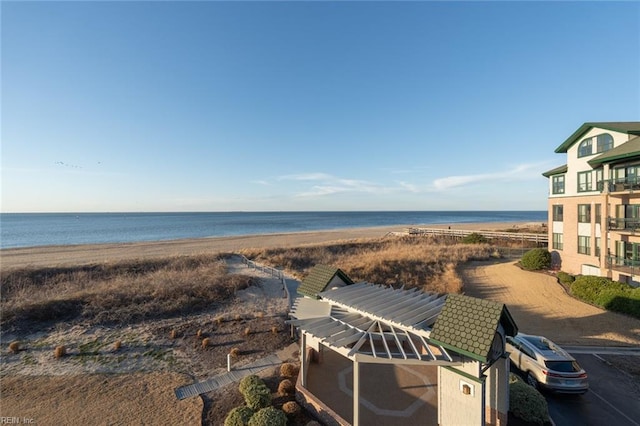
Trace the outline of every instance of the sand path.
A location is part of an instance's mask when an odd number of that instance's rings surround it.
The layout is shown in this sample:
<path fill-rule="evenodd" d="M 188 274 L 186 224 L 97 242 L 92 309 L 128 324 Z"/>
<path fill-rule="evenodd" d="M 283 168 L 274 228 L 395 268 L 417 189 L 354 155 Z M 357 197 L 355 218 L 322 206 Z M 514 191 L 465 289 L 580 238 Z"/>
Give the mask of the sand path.
<path fill-rule="evenodd" d="M 476 297 L 505 303 L 521 331 L 526 333 L 543 335 L 560 344 L 571 345 L 622 346 L 640 346 L 640 320 L 603 310 L 577 300 L 567 294 L 554 276 L 541 273 L 525 271 L 516 266 L 514 262 L 499 262 L 493 263 L 473 262 L 462 269 L 465 294 Z"/>

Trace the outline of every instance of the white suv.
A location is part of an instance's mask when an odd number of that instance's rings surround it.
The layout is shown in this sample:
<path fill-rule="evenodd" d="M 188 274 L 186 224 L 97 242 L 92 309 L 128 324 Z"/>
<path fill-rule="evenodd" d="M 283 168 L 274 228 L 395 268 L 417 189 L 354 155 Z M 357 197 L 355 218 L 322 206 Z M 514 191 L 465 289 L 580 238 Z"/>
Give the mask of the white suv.
<path fill-rule="evenodd" d="M 569 393 L 585 393 L 589 387 L 586 372 L 580 366 L 575 359 L 564 350 L 543 336 L 536 336 L 519 333 L 514 337 L 507 337 L 507 343 L 506 348 L 512 364 L 526 376 L 527 383 L 536 388 L 542 388 L 558 392 Z"/>

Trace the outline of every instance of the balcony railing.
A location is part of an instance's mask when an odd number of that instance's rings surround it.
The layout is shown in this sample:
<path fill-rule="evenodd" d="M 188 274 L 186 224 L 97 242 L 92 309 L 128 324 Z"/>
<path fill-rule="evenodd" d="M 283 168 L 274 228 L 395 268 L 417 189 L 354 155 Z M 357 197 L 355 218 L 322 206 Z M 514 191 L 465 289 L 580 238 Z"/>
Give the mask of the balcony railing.
<path fill-rule="evenodd" d="M 616 218 L 608 217 L 608 229 L 611 230 L 624 231 L 633 232 L 637 232 L 640 228 L 640 218 Z"/>
<path fill-rule="evenodd" d="M 635 260 L 614 256 L 607 256 L 606 261 L 607 267 L 626 274 L 631 275 L 640 275 L 640 260 Z"/>
<path fill-rule="evenodd" d="M 621 178 L 601 181 L 597 182 L 597 188 L 600 192 L 604 192 L 604 189 L 607 188 L 609 192 L 622 192 L 629 191 L 640 190 L 640 177 L 629 177 L 625 178 Z"/>

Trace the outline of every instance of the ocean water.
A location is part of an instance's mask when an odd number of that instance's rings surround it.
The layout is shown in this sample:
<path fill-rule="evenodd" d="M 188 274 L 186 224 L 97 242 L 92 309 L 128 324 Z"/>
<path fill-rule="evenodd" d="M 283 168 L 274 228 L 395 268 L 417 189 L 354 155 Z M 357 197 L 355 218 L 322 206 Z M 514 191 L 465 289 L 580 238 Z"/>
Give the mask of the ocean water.
<path fill-rule="evenodd" d="M 547 211 L 421 211 L 367 212 L 213 212 L 153 213 L 0 213 L 0 248 L 31 247 L 35 246 L 156 241 L 193 238 L 249 235 L 397 225 L 450 224 L 489 222 L 547 222 Z"/>

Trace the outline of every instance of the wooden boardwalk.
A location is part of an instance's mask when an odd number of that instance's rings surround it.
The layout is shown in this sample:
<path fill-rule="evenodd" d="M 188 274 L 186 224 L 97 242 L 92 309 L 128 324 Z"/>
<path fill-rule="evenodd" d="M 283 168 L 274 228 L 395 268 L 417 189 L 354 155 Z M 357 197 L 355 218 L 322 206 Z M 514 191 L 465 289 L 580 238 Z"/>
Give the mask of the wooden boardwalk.
<path fill-rule="evenodd" d="M 244 377 L 252 374 L 256 374 L 267 368 L 277 366 L 282 363 L 281 359 L 275 354 L 258 360 L 245 366 L 229 372 L 221 374 L 204 381 L 180 387 L 175 389 L 175 395 L 180 400 L 212 391 L 228 384 L 236 382 Z"/>

